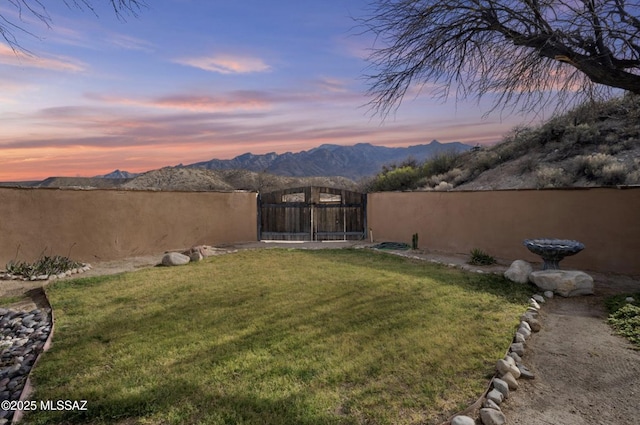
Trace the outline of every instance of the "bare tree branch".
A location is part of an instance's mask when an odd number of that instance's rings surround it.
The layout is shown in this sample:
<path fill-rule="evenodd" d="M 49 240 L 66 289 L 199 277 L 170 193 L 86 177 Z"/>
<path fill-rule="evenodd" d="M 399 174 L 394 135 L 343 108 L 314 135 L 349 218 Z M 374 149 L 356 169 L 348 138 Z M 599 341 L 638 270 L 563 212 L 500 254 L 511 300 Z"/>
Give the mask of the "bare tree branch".
<path fill-rule="evenodd" d="M 371 105 L 376 112 L 385 115 L 400 104 L 410 88 L 416 85 L 433 84 L 441 87 L 441 94 L 448 95 L 454 87 L 458 97 L 497 95 L 497 106 L 530 108 L 558 98 L 561 104 L 577 97 L 606 95 L 613 87 L 640 94 L 640 0 L 377 0 L 372 3 L 371 15 L 358 20 L 366 32 L 376 35 L 376 45 L 370 57 L 369 74 Z"/>
<path fill-rule="evenodd" d="M 37 36 L 25 28 L 26 20 L 34 18 L 50 28 L 52 24 L 52 20 L 43 2 L 39 0 L 6 0 L 13 7 L 17 15 L 18 23 L 4 15 L 0 14 L 0 35 L 4 40 L 15 52 L 20 51 L 26 52 L 18 40 L 16 33 L 20 33 L 35 37 Z M 109 0 L 115 14 L 119 19 L 123 19 L 128 15 L 137 17 L 140 10 L 147 6 L 144 0 Z M 90 0 L 59 0 L 69 8 L 76 8 L 82 10 L 88 10 L 96 16 L 98 16 Z"/>

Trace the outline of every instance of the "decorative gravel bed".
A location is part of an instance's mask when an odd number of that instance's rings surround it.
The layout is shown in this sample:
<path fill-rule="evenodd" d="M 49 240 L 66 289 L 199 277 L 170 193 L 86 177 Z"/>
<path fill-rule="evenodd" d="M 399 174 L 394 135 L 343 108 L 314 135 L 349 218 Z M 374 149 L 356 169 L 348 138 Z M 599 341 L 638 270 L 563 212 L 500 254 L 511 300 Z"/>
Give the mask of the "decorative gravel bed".
<path fill-rule="evenodd" d="M 29 374 L 40 353 L 44 350 L 52 328 L 52 317 L 50 308 L 24 311 L 0 308 L 0 401 L 1 405 L 0 412 L 0 424 L 9 423 L 14 416 L 15 410 L 22 395 Z"/>

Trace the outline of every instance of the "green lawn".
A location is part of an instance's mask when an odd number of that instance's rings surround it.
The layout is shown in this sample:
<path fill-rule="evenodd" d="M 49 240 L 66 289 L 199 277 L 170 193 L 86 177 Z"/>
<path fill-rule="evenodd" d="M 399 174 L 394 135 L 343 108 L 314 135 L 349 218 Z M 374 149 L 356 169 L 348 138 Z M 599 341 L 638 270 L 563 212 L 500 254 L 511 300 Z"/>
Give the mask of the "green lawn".
<path fill-rule="evenodd" d="M 47 290 L 57 318 L 53 348 L 43 356 L 35 371 L 36 400 L 87 400 L 87 412 L 39 412 L 26 416 L 27 423 L 204 424 L 399 424 L 434 423 L 478 398 L 494 370 L 495 361 L 504 355 L 531 291 L 528 286 L 513 284 L 500 277 L 470 273 L 368 250 L 296 250 L 264 249 L 215 257 L 188 266 L 150 269 L 126 274 L 54 283 Z"/>

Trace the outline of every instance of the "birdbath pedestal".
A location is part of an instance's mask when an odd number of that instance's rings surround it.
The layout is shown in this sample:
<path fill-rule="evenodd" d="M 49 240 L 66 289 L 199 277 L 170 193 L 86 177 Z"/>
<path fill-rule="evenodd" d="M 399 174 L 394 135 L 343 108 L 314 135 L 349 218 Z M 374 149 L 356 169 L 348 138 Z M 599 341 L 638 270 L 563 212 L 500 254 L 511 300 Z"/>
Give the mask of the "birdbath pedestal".
<path fill-rule="evenodd" d="M 526 239 L 524 244 L 531 252 L 541 256 L 544 261 L 543 266 L 543 270 L 560 270 L 559 262 L 567 256 L 573 255 L 583 250 L 585 246 L 580 242 L 574 240 L 552 239 Z"/>

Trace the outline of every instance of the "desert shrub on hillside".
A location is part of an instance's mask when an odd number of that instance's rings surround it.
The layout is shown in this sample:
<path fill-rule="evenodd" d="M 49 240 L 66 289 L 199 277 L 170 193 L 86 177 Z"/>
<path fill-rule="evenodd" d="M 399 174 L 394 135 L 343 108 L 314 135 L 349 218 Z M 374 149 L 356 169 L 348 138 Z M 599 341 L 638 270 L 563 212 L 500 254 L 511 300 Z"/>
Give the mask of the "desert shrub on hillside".
<path fill-rule="evenodd" d="M 585 123 L 575 126 L 568 126 L 562 138 L 562 144 L 581 144 L 583 145 L 596 144 L 602 140 L 600 131 L 595 125 Z"/>
<path fill-rule="evenodd" d="M 412 190 L 418 187 L 419 174 L 418 169 L 408 165 L 388 169 L 377 175 L 372 184 L 371 190 L 374 191 Z"/>
<path fill-rule="evenodd" d="M 443 181 L 449 183 L 453 186 L 452 182 L 462 174 L 461 170 L 453 168 L 458 158 L 459 154 L 455 152 L 443 152 L 419 165 L 415 159 L 410 159 L 398 165 L 384 166 L 381 172 L 374 177 L 369 183 L 366 188 L 367 191 L 383 191 L 412 190 L 420 188 L 432 188 L 438 185 Z"/>
<path fill-rule="evenodd" d="M 434 187 L 443 182 L 449 183 L 455 186 L 459 184 L 465 177 L 463 171 L 459 168 L 454 168 L 442 174 L 439 174 L 428 177 L 422 186 Z"/>
<path fill-rule="evenodd" d="M 536 188 L 556 188 L 569 186 L 571 184 L 572 180 L 571 176 L 565 171 L 567 170 L 558 167 L 542 166 L 535 172 L 536 180 Z"/>
<path fill-rule="evenodd" d="M 584 177 L 588 180 L 597 183 L 605 185 L 611 185 L 624 184 L 630 171 L 625 165 L 617 161 L 617 159 L 611 155 L 602 153 L 578 156 L 574 160 L 575 173 L 579 177 Z"/>
<path fill-rule="evenodd" d="M 626 168 L 622 163 L 618 163 L 604 165 L 602 171 L 601 180 L 602 184 L 607 185 L 618 185 L 625 184 L 627 176 L 627 172 Z"/>
<path fill-rule="evenodd" d="M 446 173 L 455 167 L 456 159 L 460 156 L 456 152 L 451 151 L 438 154 L 423 163 L 421 172 L 422 176 L 427 177 Z"/>

